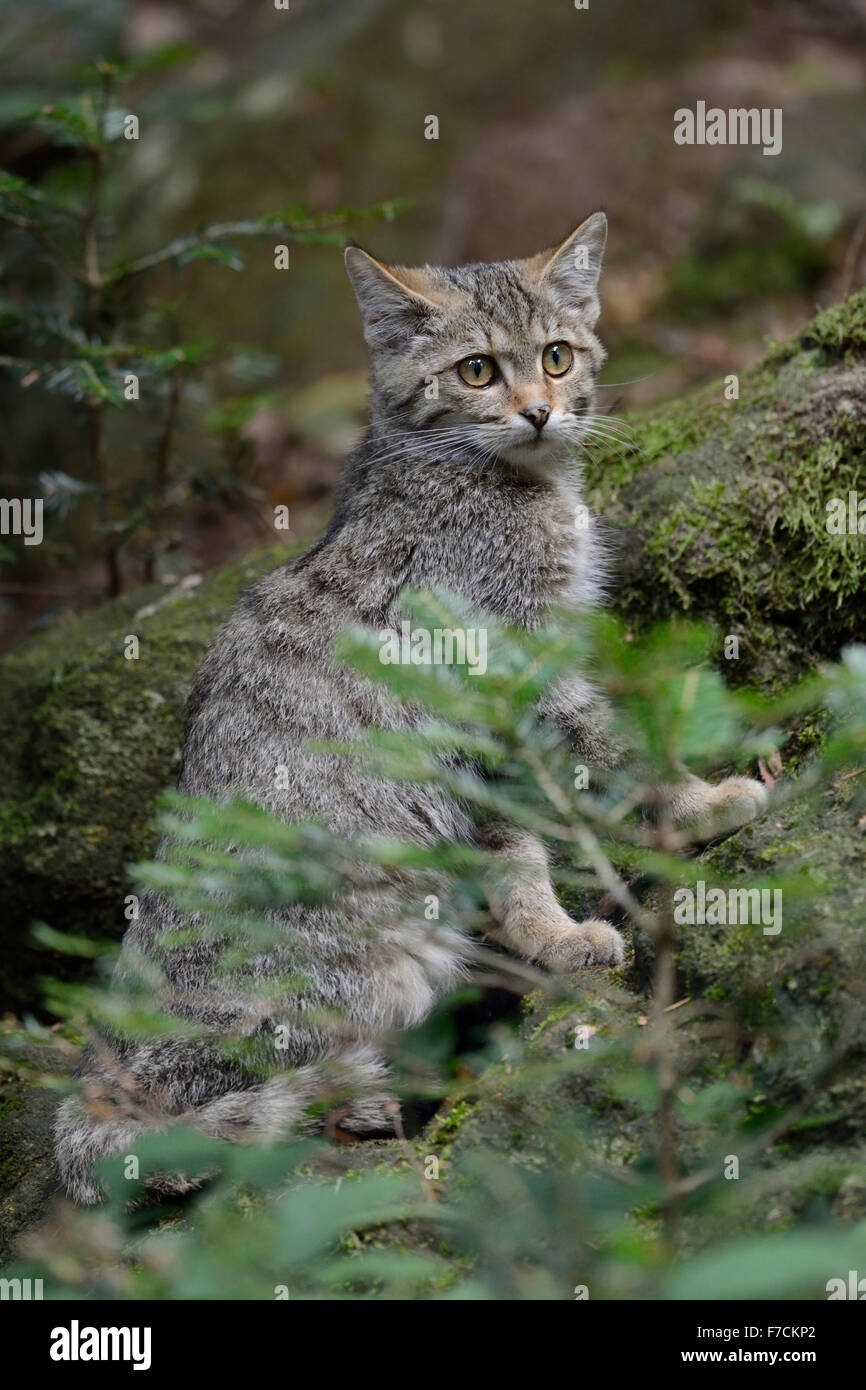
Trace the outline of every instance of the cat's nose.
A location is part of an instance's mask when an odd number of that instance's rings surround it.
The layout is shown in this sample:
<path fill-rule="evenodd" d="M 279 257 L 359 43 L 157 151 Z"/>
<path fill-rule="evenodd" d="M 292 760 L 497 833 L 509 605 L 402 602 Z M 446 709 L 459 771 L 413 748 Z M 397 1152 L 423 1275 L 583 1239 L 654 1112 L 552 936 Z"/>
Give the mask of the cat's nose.
<path fill-rule="evenodd" d="M 525 406 L 521 411 L 520 414 L 531 422 L 539 433 L 542 431 L 551 413 L 551 409 L 549 405 L 545 403 L 538 403 Z"/>

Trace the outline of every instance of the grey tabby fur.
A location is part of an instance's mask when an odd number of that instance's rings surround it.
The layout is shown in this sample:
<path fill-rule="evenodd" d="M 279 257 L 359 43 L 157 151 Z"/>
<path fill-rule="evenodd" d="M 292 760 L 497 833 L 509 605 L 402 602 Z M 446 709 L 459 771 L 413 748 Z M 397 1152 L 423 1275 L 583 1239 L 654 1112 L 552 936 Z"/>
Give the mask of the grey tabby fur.
<path fill-rule="evenodd" d="M 581 606 L 599 601 L 605 561 L 593 530 L 574 526 L 581 495 L 580 441 L 594 426 L 595 382 L 605 354 L 594 332 L 607 220 L 597 212 L 557 247 L 529 260 L 446 268 L 387 268 L 355 246 L 345 253 L 371 356 L 370 426 L 346 467 L 329 533 L 301 557 L 275 570 L 248 591 L 202 661 L 191 695 L 179 787 L 212 798 L 246 797 L 289 821 L 320 816 L 333 831 L 350 836 L 383 833 L 425 846 L 473 839 L 476 833 L 465 810 L 436 786 L 399 787 L 334 754 L 308 751 L 310 740 L 354 740 L 366 727 L 405 728 L 413 716 L 332 657 L 333 640 L 346 626 L 399 627 L 401 590 L 442 587 L 510 624 L 542 626 L 552 604 Z M 183 1121 L 229 1141 L 273 1137 L 303 1123 L 306 1109 L 325 1088 L 343 1087 L 342 1128 L 361 1133 L 394 1124 L 379 1040 L 385 1031 L 417 1024 L 466 971 L 472 944 L 455 930 L 428 920 L 397 885 L 323 906 L 290 905 L 279 914 L 286 948 L 228 975 L 216 973 L 217 945 L 204 941 L 168 948 L 158 938 L 185 923 L 165 897 L 149 892 L 125 936 L 119 979 L 143 956 L 156 961 L 166 976 L 162 1004 L 214 1031 L 244 1034 L 286 1069 L 262 1082 L 203 1040 L 149 1039 L 91 1052 L 83 1097 L 64 1102 L 56 1125 L 56 1156 L 64 1187 L 80 1203 L 100 1200 L 91 1165 L 104 1156 L 126 1154 L 141 1136 Z M 556 971 L 621 964 L 623 940 L 606 921 L 572 922 L 556 900 L 541 842 L 492 823 L 481 832 L 488 846 L 502 853 L 503 873 L 490 880 L 490 907 L 502 941 L 516 953 Z M 568 732 L 581 759 L 609 764 L 616 756 L 605 737 L 605 714 L 588 685 L 577 678 L 552 692 L 546 708 Z M 727 808 L 731 824 L 753 816 L 765 798 L 761 785 L 738 777 L 715 788 L 690 777 L 671 793 L 675 815 L 693 820 Z M 285 1051 L 273 1053 L 279 1008 L 264 1005 L 243 983 L 296 969 L 312 974 L 312 988 L 291 1002 Z M 496 377 L 484 386 L 468 385 L 455 366 L 475 354 L 496 360 Z M 549 376 L 540 363 L 543 348 L 554 342 L 570 344 L 574 362 L 563 375 Z M 278 789 L 276 766 L 289 770 Z"/>

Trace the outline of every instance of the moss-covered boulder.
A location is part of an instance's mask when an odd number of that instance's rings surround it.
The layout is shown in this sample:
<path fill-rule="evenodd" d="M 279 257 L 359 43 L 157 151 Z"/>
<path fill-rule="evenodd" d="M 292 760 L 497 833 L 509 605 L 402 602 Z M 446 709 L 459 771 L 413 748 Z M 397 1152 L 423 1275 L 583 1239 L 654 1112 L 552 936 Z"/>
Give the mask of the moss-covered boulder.
<path fill-rule="evenodd" d="M 52 1091 L 26 1081 L 8 1070 L 0 1073 L 0 1262 L 12 1255 L 17 1236 L 43 1214 L 47 1200 L 56 1189 L 52 1152 L 52 1126 L 57 1097 Z M 56 1057 L 51 1061 L 55 1071 L 60 1064 Z M 37 1057 L 31 1054 L 29 1061 L 36 1063 Z"/>
<path fill-rule="evenodd" d="M 709 620 L 740 640 L 740 660 L 726 663 L 732 676 L 774 683 L 824 657 L 834 657 L 842 645 L 863 635 L 862 602 L 866 586 L 866 534 L 835 534 L 827 530 L 827 502 L 857 492 L 866 501 L 866 295 L 866 290 L 823 312 L 794 338 L 776 346 L 736 384 L 716 382 L 677 402 L 629 418 L 634 447 L 594 450 L 586 472 L 590 499 L 618 533 L 616 605 L 636 624 L 682 612 Z"/>
<path fill-rule="evenodd" d="M 197 584 L 183 583 L 168 591 L 161 586 L 129 593 L 68 623 L 31 637 L 3 659 L 0 680 L 0 738 L 5 755 L 0 800 L 0 896 L 5 904 L 0 924 L 0 1008 L 18 1010 L 38 1004 L 40 974 L 64 975 L 70 959 L 33 949 L 29 936 L 30 923 L 39 919 L 65 932 L 118 938 L 124 925 L 125 866 L 151 848 L 154 806 L 159 793 L 171 782 L 181 751 L 185 702 L 194 667 L 244 586 L 287 556 L 284 548 L 273 548 L 232 563 Z"/>

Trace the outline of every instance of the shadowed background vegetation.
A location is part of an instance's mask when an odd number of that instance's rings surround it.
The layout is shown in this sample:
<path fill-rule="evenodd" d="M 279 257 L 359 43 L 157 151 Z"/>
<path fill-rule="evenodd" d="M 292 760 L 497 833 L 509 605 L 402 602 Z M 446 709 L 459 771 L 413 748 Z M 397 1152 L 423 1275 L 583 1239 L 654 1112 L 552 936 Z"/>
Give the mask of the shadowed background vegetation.
<path fill-rule="evenodd" d="M 781 337 L 862 284 L 866 273 L 863 56 L 866 21 L 857 0 L 695 5 L 669 0 L 644 24 L 627 0 L 576 10 L 568 3 L 434 0 L 409 7 L 386 0 L 296 2 L 288 12 L 245 0 L 184 4 L 50 1 L 38 8 L 5 0 L 0 58 L 0 166 L 44 197 L 87 210 L 92 161 L 79 120 L 82 91 L 100 99 L 100 58 L 125 65 L 113 90 L 96 224 L 105 263 L 122 267 L 204 227 L 275 215 L 332 219 L 339 227 L 326 245 L 292 238 L 291 269 L 274 270 L 272 235 L 193 248 L 105 290 L 96 306 L 54 253 L 20 225 L 21 202 L 3 200 L 17 218 L 2 227 L 3 294 L 0 357 L 20 357 L 30 366 L 0 373 L 0 471 L 7 494 L 46 495 L 53 504 L 43 546 L 4 548 L 0 595 L 7 643 L 36 621 L 61 619 L 105 593 L 103 551 L 108 523 L 118 552 L 116 585 L 180 578 L 274 538 L 273 506 L 289 504 L 296 538 L 320 531 L 341 459 L 363 424 L 365 359 L 356 309 L 338 248 L 351 235 L 384 257 L 411 263 L 523 255 L 548 245 L 598 205 L 611 221 L 601 329 L 610 354 L 603 401 L 614 410 L 673 396 L 686 384 L 739 370 L 761 354 L 767 334 Z M 38 369 L 58 348 L 40 324 L 15 322 L 22 311 L 58 314 L 105 343 L 144 343 L 152 354 L 138 400 L 103 411 L 104 461 L 112 492 L 107 519 L 94 489 L 102 484 L 88 429 L 93 386 Z M 748 147 L 674 145 L 673 111 L 697 101 L 784 109 L 784 148 L 777 158 Z M 74 217 L 49 228 L 64 261 L 82 262 L 82 225 Z M 408 205 L 391 221 L 340 213 L 401 200 Z M 123 114 L 139 116 L 139 140 L 121 138 Z M 424 139 L 426 116 L 438 116 L 439 140 Z M 173 371 L 169 353 L 180 344 L 188 349 Z"/>

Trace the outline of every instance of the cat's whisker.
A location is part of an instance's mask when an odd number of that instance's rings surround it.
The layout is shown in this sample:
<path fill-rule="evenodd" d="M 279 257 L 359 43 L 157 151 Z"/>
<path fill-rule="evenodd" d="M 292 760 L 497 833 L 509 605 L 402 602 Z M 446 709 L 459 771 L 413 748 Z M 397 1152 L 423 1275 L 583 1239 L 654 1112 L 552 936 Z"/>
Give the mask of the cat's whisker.
<path fill-rule="evenodd" d="M 596 389 L 610 389 L 644 382 L 649 380 L 658 375 L 658 372 L 647 373 L 644 377 L 629 379 L 618 382 L 596 382 Z"/>
<path fill-rule="evenodd" d="M 629 447 L 633 445 L 634 441 L 626 436 L 610 433 L 595 429 L 590 428 L 582 431 L 580 437 Z"/>
<path fill-rule="evenodd" d="M 406 439 L 416 445 L 424 441 L 429 440 L 470 437 L 477 432 L 477 426 L 468 424 L 458 426 L 442 427 L 434 429 L 420 429 L 397 431 L 384 435 L 378 436 L 378 441 L 386 444 Z"/>
<path fill-rule="evenodd" d="M 422 456 L 429 451 L 433 452 L 439 461 L 450 461 L 468 453 L 484 453 L 494 457 L 490 445 L 480 440 L 478 427 L 467 425 L 450 427 L 427 431 L 404 431 L 381 439 L 382 447 L 368 455 L 370 461 L 381 464 L 405 458 Z"/>
<path fill-rule="evenodd" d="M 631 427 L 628 422 L 619 417 L 608 414 L 602 414 L 595 412 L 587 412 L 581 417 L 589 422 L 594 424 L 599 423 L 603 424 L 607 427 L 614 427 L 629 431 Z"/>
<path fill-rule="evenodd" d="M 587 427 L 599 432 L 604 433 L 610 437 L 620 437 L 628 439 L 633 438 L 633 431 L 627 426 L 621 425 L 617 423 L 610 425 L 601 421 L 588 421 Z"/>
<path fill-rule="evenodd" d="M 628 422 L 618 417 L 593 413 L 588 413 L 579 417 L 581 421 L 591 426 L 602 428 L 612 433 L 617 432 L 630 436 L 633 432 Z"/>
<path fill-rule="evenodd" d="M 589 458 L 593 457 L 592 450 L 602 448 L 612 449 L 616 452 L 627 450 L 629 446 L 621 441 L 604 440 L 590 436 L 583 439 L 577 439 L 572 442 L 579 444 Z"/>
<path fill-rule="evenodd" d="M 604 424 L 586 421 L 584 417 L 580 422 L 579 430 L 581 437 L 587 437 L 623 445 L 629 447 L 633 447 L 635 442 L 633 432 L 626 426 L 619 428 L 611 428 Z"/>

